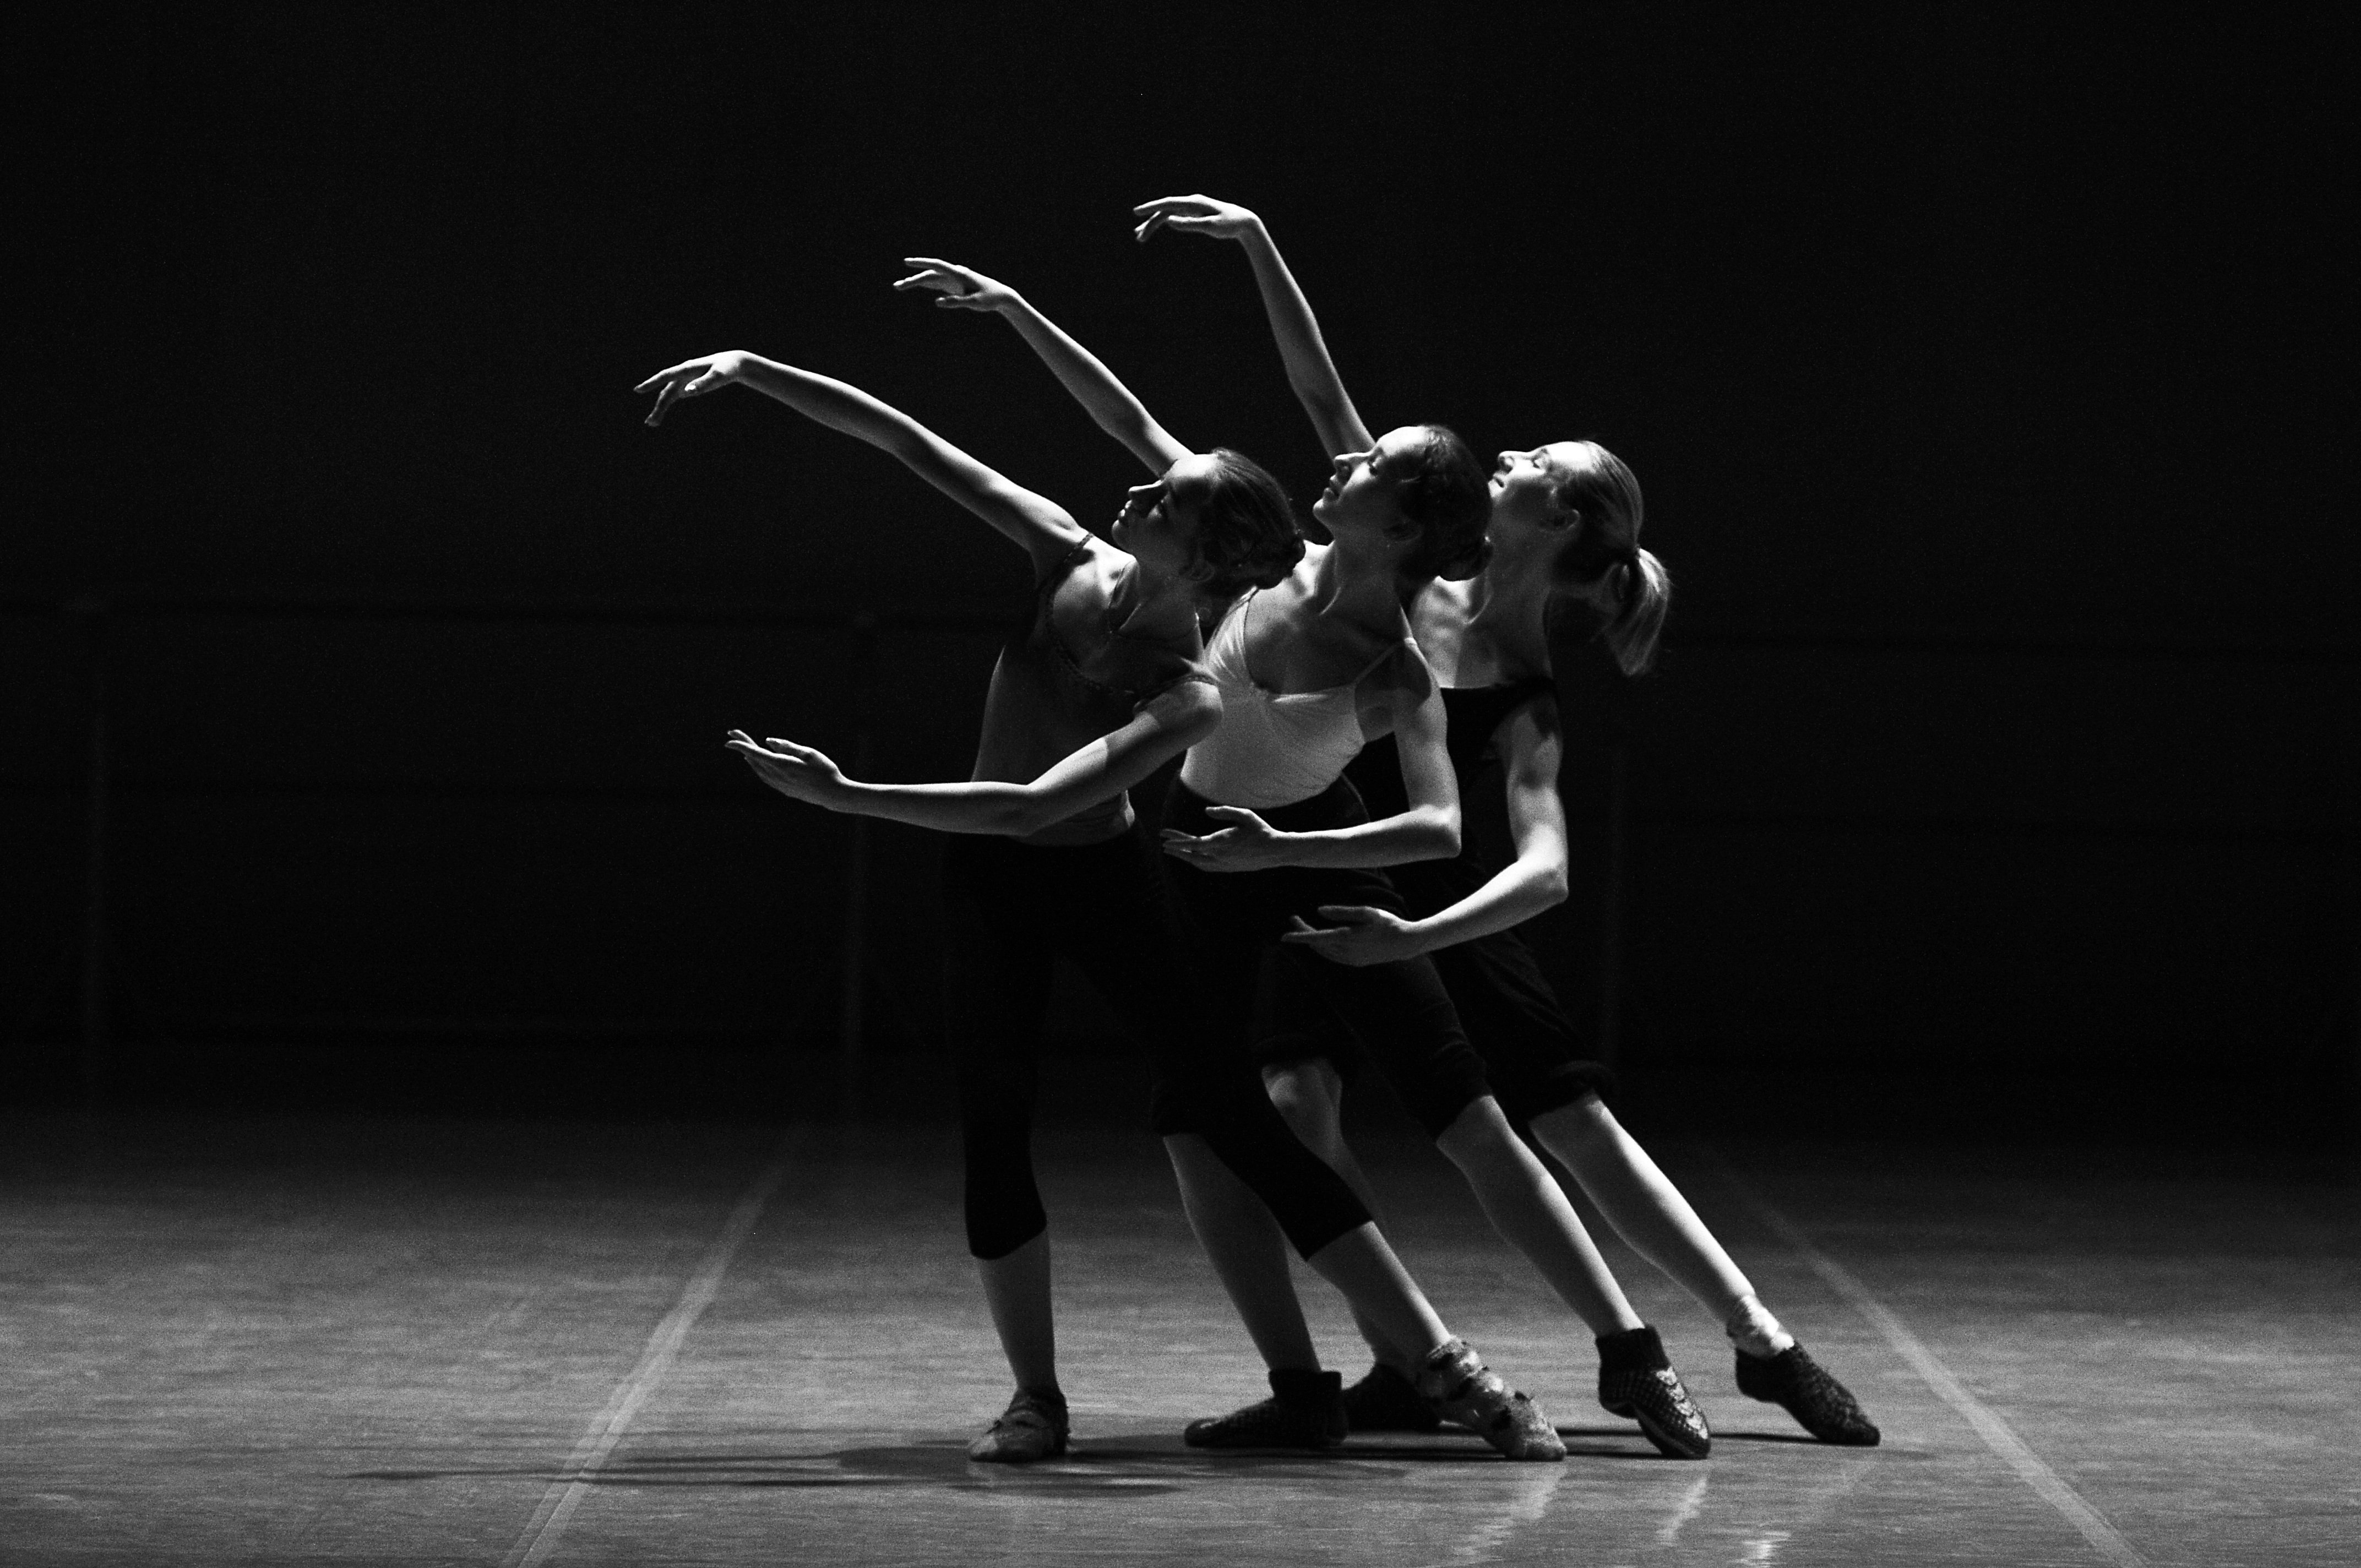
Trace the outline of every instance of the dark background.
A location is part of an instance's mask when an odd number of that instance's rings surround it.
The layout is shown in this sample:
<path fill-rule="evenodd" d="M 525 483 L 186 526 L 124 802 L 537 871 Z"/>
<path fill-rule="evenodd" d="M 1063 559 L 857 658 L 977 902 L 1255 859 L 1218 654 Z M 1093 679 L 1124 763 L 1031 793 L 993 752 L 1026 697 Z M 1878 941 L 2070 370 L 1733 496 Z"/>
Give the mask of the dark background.
<path fill-rule="evenodd" d="M 2315 1136 L 2351 1127 L 2361 968 L 2349 400 L 2346 115 L 2331 28 L 2257 13 L 1923 6 L 1762 12 L 1649 5 L 1389 15 L 1347 7 L 96 5 L 19 38 L 19 322 L 0 575 L 0 1019 L 20 1096 L 124 1100 L 776 1113 L 835 1096 L 851 827 L 762 792 L 718 743 L 732 724 L 815 742 L 891 779 L 963 774 L 994 644 L 984 619 L 1023 605 L 1022 557 L 878 454 L 736 392 L 642 430 L 632 383 L 686 356 L 742 345 L 862 384 L 1099 526 L 1138 477 L 1003 325 L 891 293 L 903 255 L 944 255 L 1004 277 L 1105 356 L 1183 440 L 1255 453 L 1308 500 L 1324 475 L 1235 247 L 1127 236 L 1134 202 L 1201 189 L 1259 209 L 1299 272 L 1369 422 L 1445 420 L 1484 450 L 1592 435 L 1634 465 L 1679 596 L 1660 674 L 1568 702 L 1577 893 L 1541 929 L 1576 1010 L 1598 1014 L 1616 746 L 1623 748 L 1622 981 L 1609 1026 L 1636 1093 L 1699 1122 L 2124 1136 Z M 936 839 L 886 825 L 870 832 L 866 1091 L 936 1092 Z M 1102 1017 L 1079 990 L 1060 1001 L 1059 1036 L 1080 1050 Z M 95 877 L 89 784 L 107 781 Z"/>

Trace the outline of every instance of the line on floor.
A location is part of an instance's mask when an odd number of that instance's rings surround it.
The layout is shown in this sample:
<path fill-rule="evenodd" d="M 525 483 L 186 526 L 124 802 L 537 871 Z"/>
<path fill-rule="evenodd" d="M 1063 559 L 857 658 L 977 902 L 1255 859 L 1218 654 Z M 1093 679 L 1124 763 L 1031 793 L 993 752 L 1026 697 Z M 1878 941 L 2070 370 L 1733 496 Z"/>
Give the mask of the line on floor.
<path fill-rule="evenodd" d="M 535 1568 L 554 1552 L 595 1475 L 620 1442 L 635 1415 L 662 1383 L 693 1326 L 716 1296 L 725 1273 L 768 1201 L 784 1180 L 790 1159 L 807 1134 L 805 1125 L 791 1127 L 770 1159 L 746 1188 L 673 1306 L 651 1333 L 636 1365 L 617 1387 L 604 1409 L 593 1420 L 564 1465 L 565 1478 L 552 1483 L 529 1522 L 503 1561 L 503 1568 Z"/>
<path fill-rule="evenodd" d="M 1839 1295 L 1868 1320 L 1930 1388 L 1967 1421 L 1987 1446 L 2077 1530 L 2099 1553 L 2119 1568 L 2149 1568 L 2146 1561 L 2112 1525 L 2026 1444 L 2000 1416 L 1977 1399 L 1947 1366 L 1858 1277 L 1818 1249 L 1803 1232 L 1752 1189 L 1718 1152 L 1705 1151 L 1729 1187 Z"/>

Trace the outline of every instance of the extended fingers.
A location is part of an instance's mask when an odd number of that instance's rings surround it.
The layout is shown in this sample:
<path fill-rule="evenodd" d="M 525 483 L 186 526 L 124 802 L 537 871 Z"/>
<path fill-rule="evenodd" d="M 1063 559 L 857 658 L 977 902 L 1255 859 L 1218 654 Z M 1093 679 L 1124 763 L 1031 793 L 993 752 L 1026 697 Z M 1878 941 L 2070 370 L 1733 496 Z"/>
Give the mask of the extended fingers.
<path fill-rule="evenodd" d="M 669 367 L 649 377 L 632 389 L 637 393 L 644 393 L 670 378 L 680 377 L 699 368 L 701 361 L 693 359 Z"/>

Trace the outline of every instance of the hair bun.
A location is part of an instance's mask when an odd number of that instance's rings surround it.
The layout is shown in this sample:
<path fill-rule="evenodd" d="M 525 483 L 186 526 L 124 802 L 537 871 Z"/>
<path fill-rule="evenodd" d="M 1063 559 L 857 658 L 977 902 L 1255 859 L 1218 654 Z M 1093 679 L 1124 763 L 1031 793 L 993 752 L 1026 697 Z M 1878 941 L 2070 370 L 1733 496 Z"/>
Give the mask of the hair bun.
<path fill-rule="evenodd" d="M 1471 578 L 1482 572 L 1492 557 L 1493 546 L 1489 537 L 1479 539 L 1475 549 L 1445 564 L 1434 575 L 1444 580 L 1460 581 Z"/>

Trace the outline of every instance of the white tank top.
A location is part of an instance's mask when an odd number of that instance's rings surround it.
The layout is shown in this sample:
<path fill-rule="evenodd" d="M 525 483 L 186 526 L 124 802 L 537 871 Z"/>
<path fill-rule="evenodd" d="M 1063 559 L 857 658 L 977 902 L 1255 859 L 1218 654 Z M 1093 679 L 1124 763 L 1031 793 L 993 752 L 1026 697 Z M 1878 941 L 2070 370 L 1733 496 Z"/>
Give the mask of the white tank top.
<path fill-rule="evenodd" d="M 1261 810 L 1310 799 L 1332 784 L 1364 746 L 1356 695 L 1359 682 L 1397 650 L 1388 646 L 1348 683 L 1315 691 L 1276 695 L 1258 686 L 1247 673 L 1246 623 L 1255 596 L 1252 592 L 1223 620 L 1206 651 L 1205 664 L 1223 696 L 1223 718 L 1214 734 L 1187 751 L 1180 781 L 1199 795 L 1219 804 Z"/>

